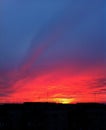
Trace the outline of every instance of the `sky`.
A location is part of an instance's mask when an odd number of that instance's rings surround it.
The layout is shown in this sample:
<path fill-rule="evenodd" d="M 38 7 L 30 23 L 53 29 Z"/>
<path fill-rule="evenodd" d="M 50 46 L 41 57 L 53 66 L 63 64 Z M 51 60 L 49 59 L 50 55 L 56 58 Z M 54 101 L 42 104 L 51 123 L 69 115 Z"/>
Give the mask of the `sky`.
<path fill-rule="evenodd" d="M 106 9 L 106 2 L 99 0 L 57 0 L 2 0 L 0 2 L 0 103 L 21 102 L 53 102 L 66 103 L 89 102 L 100 102 L 106 103 L 106 53 L 105 34 L 106 28 L 105 23 L 106 19 L 105 15 Z"/>

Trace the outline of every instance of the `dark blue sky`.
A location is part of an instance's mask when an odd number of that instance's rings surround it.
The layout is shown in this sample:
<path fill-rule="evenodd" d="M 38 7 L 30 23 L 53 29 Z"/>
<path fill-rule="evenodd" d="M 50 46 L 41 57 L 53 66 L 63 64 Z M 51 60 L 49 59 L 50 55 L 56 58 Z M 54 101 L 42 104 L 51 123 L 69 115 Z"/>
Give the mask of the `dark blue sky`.
<path fill-rule="evenodd" d="M 4 78 L 1 74 L 1 81 L 6 78 L 9 80 L 2 83 L 0 87 L 2 88 L 1 96 L 6 93 L 3 89 L 3 84 L 8 84 L 7 82 L 13 81 L 15 82 L 17 78 L 13 79 L 8 76 L 7 71 L 8 70 L 11 72 L 19 69 L 26 64 L 26 70 L 21 74 L 24 75 L 28 72 L 25 71 L 30 71 L 30 72 L 39 70 L 45 73 L 51 71 L 54 67 L 58 68 L 63 66 L 67 68 L 67 66 L 76 66 L 75 73 L 83 73 L 86 69 L 95 68 L 97 65 L 101 71 L 104 71 L 106 62 L 105 63 L 106 55 L 105 50 L 106 50 L 104 29 L 106 28 L 104 23 L 105 19 L 105 2 L 98 0 L 80 0 L 82 1 L 76 0 L 44 0 L 46 1 L 40 0 L 1 0 L 0 3 L 0 63 L 0 71 L 5 75 Z M 103 73 L 103 79 L 105 79 L 105 75 Z M 3 70 L 6 72 L 2 72 Z"/>

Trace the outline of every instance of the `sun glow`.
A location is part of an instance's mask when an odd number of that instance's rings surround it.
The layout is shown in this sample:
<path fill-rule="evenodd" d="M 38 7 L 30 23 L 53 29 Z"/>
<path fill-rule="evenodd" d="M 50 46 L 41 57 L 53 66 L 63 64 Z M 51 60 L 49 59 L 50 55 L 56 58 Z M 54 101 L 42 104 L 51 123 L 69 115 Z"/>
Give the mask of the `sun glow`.
<path fill-rule="evenodd" d="M 73 98 L 54 98 L 53 101 L 57 103 L 68 104 L 72 103 L 76 100 Z"/>

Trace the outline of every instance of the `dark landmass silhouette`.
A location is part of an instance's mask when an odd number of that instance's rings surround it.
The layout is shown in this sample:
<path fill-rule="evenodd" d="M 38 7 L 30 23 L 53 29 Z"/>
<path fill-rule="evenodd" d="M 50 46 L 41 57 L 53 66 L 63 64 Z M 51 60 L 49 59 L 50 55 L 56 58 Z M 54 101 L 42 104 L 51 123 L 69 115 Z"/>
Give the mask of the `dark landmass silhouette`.
<path fill-rule="evenodd" d="M 9 130 L 7 129 L 14 130 L 19 130 L 23 129 L 34 130 L 106 130 L 106 104 L 94 103 L 84 103 L 70 104 L 66 104 L 46 103 L 37 103 L 25 102 L 27 103 L 19 104 L 1 104 L 0 107 L 0 130 Z"/>

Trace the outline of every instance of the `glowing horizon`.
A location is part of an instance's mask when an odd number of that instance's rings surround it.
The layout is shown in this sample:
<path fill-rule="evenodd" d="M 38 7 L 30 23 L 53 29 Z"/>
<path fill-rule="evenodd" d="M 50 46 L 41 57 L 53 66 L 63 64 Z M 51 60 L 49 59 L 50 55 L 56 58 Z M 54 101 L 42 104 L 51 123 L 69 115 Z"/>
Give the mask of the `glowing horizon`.
<path fill-rule="evenodd" d="M 104 92 L 104 94 L 99 92 L 95 85 L 100 85 L 104 84 L 100 81 L 98 81 L 102 76 L 102 72 L 100 69 L 98 72 L 96 68 L 92 70 L 92 73 L 88 70 L 83 73 L 79 75 L 77 75 L 75 74 L 74 76 L 66 73 L 67 71 L 63 72 L 58 70 L 57 72 L 52 72 L 45 75 L 44 73 L 42 76 L 38 76 L 37 78 L 34 77 L 30 78 L 29 76 L 25 79 L 21 79 L 13 85 L 14 86 L 10 88 L 14 91 L 14 93 L 10 93 L 10 95 L 4 98 L 0 98 L 0 102 L 28 102 L 26 101 L 33 102 L 58 102 L 62 103 L 64 99 L 75 99 L 71 102 L 70 100 L 69 103 L 80 102 L 105 102 L 106 96 Z M 90 88 L 90 85 L 93 85 L 94 87 L 92 90 L 87 88 Z M 6 91 L 10 91 L 10 89 L 9 90 L 7 89 Z M 18 72 L 19 76 L 20 78 L 20 74 Z M 18 91 L 15 92 L 15 89 L 16 90 Z M 15 76 L 15 75 L 16 74 L 12 75 Z M 57 99 L 59 100 L 54 100 Z M 35 86 L 36 88 L 35 90 Z M 93 82 L 95 83 L 92 83 Z M 68 100 L 67 101 L 68 103 Z"/>

